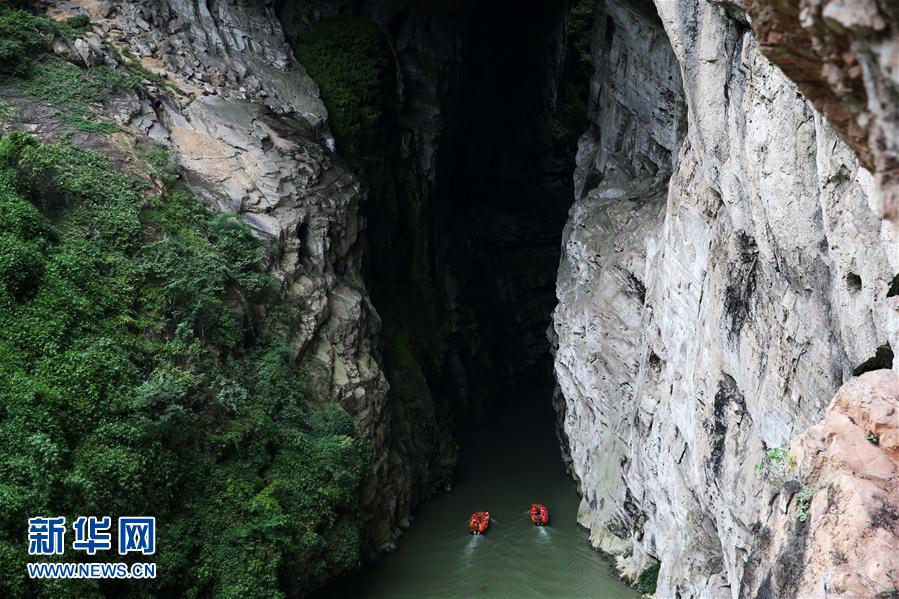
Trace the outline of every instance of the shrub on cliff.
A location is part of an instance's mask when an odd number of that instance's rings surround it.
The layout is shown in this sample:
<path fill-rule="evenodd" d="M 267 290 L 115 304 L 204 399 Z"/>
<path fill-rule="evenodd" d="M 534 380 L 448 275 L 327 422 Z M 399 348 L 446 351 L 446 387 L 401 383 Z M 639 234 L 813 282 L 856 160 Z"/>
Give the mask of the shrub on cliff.
<path fill-rule="evenodd" d="M 573 4 L 568 16 L 566 36 L 564 75 L 559 95 L 559 116 L 562 124 L 576 139 L 588 125 L 588 107 L 590 83 L 594 70 L 591 52 L 593 21 L 593 2 L 589 0 L 580 0 Z"/>
<path fill-rule="evenodd" d="M 0 74 L 25 75 L 30 73 L 35 62 L 35 58 L 48 51 L 51 43 L 55 37 L 70 39 L 74 36 L 85 31 L 89 26 L 90 21 L 87 15 L 80 15 L 58 22 L 27 12 L 28 2 L 23 0 L 0 0 Z"/>
<path fill-rule="evenodd" d="M 660 570 L 660 563 L 656 562 L 641 572 L 637 580 L 637 589 L 642 593 L 651 595 L 656 593 L 657 586 L 657 582 Z"/>
<path fill-rule="evenodd" d="M 144 583 L 140 591 L 158 595 L 279 596 L 286 590 L 301 594 L 358 562 L 362 538 L 358 504 L 371 457 L 348 415 L 340 410 L 314 411 L 304 401 L 305 378 L 281 329 L 286 309 L 261 265 L 262 249 L 246 225 L 232 216 L 205 214 L 194 197 L 176 189 L 169 165 L 155 164 L 152 170 L 168 173 L 166 193 L 149 201 L 140 194 L 148 185 L 114 171 L 105 155 L 64 144 L 45 144 L 19 133 L 0 138 L 0 380 L 0 593 L 1 597 L 130 593 L 113 581 L 38 581 L 26 579 L 28 517 L 65 515 L 69 524 L 78 516 L 154 515 L 157 519 L 157 580 Z M 93 559 L 66 546 L 65 561 L 115 561 L 101 552 Z"/>
<path fill-rule="evenodd" d="M 33 56 L 46 50 L 56 34 L 56 29 L 52 23 L 46 19 L 37 17 L 26 11 L 17 9 L 11 9 L 8 4 L 0 4 L 0 74 L 27 74 L 32 66 Z"/>
<path fill-rule="evenodd" d="M 55 56 L 50 51 L 51 42 L 58 39 L 68 43 L 89 29 L 90 23 L 88 16 L 84 14 L 60 21 L 34 15 L 24 10 L 12 9 L 0 1 L 0 75 L 4 83 L 14 85 L 33 98 L 49 103 L 58 109 L 58 117 L 81 130 L 96 133 L 113 133 L 119 129 L 112 120 L 95 114 L 95 106 L 111 98 L 116 92 L 134 86 L 146 73 L 131 62 L 121 64 L 116 67 L 98 66 L 82 68 Z"/>
<path fill-rule="evenodd" d="M 48 56 L 32 68 L 29 76 L 19 82 L 19 86 L 30 96 L 47 102 L 59 108 L 59 114 L 62 119 L 74 125 L 79 129 L 99 133 L 112 133 L 118 129 L 110 119 L 94 115 L 92 105 L 101 103 L 109 99 L 116 91 L 130 88 L 136 84 L 139 78 L 124 71 L 101 66 L 84 69 L 56 57 Z"/>
<path fill-rule="evenodd" d="M 377 129 L 384 115 L 392 83 L 392 73 L 390 52 L 384 33 L 379 26 L 366 18 L 353 16 L 332 18 L 316 25 L 294 45 L 295 57 L 320 87 L 321 95 L 329 113 L 330 124 L 337 143 L 337 150 L 360 175 L 364 169 L 367 155 L 377 144 Z"/>

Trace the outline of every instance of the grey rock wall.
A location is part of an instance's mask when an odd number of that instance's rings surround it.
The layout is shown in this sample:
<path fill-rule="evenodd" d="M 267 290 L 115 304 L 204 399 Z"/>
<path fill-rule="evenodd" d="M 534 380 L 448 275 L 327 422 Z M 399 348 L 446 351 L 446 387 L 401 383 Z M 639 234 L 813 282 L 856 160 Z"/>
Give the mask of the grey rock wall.
<path fill-rule="evenodd" d="M 414 483 L 404 468 L 390 459 L 391 426 L 387 402 L 389 386 L 376 359 L 380 319 L 372 304 L 362 276 L 365 193 L 356 177 L 328 147 L 327 114 L 315 84 L 295 60 L 271 4 L 248 2 L 216 3 L 170 1 L 155 2 L 83 3 L 101 36 L 121 53 L 129 51 L 170 86 L 166 91 L 147 80 L 135 104 L 121 120 L 139 133 L 178 152 L 187 184 L 210 210 L 239 213 L 256 231 L 267 247 L 270 272 L 279 278 L 292 313 L 285 325 L 298 360 L 308 364 L 310 401 L 337 402 L 353 416 L 360 431 L 370 443 L 375 455 L 374 472 L 366 490 L 363 513 L 371 523 L 369 545 L 373 552 L 392 545 L 400 533 L 398 524 L 412 506 L 397 500 Z"/>
<path fill-rule="evenodd" d="M 870 0 L 799 0 L 795 2 L 780 2 L 768 0 L 744 0 L 743 5 L 751 16 L 751 24 L 761 43 L 762 52 L 792 79 L 831 123 L 844 140 L 857 152 L 861 164 L 874 172 L 882 195 L 882 212 L 885 218 L 899 220 L 899 59 L 899 3 Z"/>
<path fill-rule="evenodd" d="M 782 446 L 820 420 L 836 389 L 883 343 L 897 338 L 886 296 L 891 279 L 899 270 L 899 240 L 895 225 L 881 220 L 873 177 L 795 85 L 763 56 L 738 7 L 702 0 L 658 0 L 656 17 L 639 4 L 614 1 L 598 5 L 621 38 L 612 37 L 613 52 L 595 53 L 594 97 L 616 99 L 597 104 L 591 130 L 581 139 L 578 178 L 585 190 L 569 213 L 557 286 L 555 371 L 565 405 L 564 427 L 583 498 L 580 515 L 597 547 L 618 554 L 621 571 L 634 577 L 654 560 L 661 560 L 658 596 L 737 597 L 759 525 L 763 486 L 753 472 L 766 447 Z M 645 43 L 666 34 L 683 84 L 682 100 L 686 107 L 686 136 L 679 142 L 677 112 L 638 89 L 639 82 L 665 79 L 667 60 L 636 61 L 628 56 L 646 57 Z M 631 142 L 602 147 L 602 133 L 619 131 L 621 123 L 639 123 Z M 638 166 L 663 162 L 667 155 L 649 140 L 673 153 L 666 197 L 664 172 Z M 646 174 L 629 179 L 616 176 L 620 163 Z M 597 26 L 593 47 L 608 47 L 608 35 Z"/>

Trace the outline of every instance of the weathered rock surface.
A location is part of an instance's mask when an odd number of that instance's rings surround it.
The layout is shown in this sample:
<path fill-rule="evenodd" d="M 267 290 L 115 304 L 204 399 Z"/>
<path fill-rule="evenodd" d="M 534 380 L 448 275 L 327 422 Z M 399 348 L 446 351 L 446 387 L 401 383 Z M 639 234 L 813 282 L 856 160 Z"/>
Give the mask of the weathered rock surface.
<path fill-rule="evenodd" d="M 111 42 L 126 47 L 149 69 L 177 82 L 186 90 L 198 95 L 225 95 L 256 100 L 279 114 L 291 114 L 306 121 L 315 129 L 323 126 L 327 114 L 316 85 L 294 58 L 272 4 L 265 2 L 193 2 L 182 0 L 140 0 L 110 4 L 79 0 L 92 12 L 99 27 Z"/>
<path fill-rule="evenodd" d="M 580 516 L 598 547 L 622 554 L 618 564 L 626 575 L 635 576 L 654 560 L 661 561 L 658 596 L 737 597 L 766 505 L 754 465 L 762 461 L 765 448 L 782 446 L 821 420 L 836 389 L 885 342 L 897 343 L 894 308 L 886 295 L 899 268 L 899 240 L 895 225 L 881 220 L 876 183 L 848 146 L 794 84 L 763 55 L 743 13 L 735 3 L 698 0 L 646 2 L 601 2 L 593 46 L 614 51 L 595 52 L 594 97 L 616 98 L 596 104 L 591 116 L 594 126 L 582 139 L 576 183 L 584 189 L 569 215 L 557 285 L 555 371 L 565 406 L 564 426 L 583 497 Z M 648 175 L 663 176 L 665 168 L 673 169 L 664 208 Z M 684 87 L 641 84 L 678 76 L 665 68 L 673 55 Z M 638 132 L 609 150 L 596 150 L 601 140 L 624 130 Z M 686 135 L 681 139 L 677 109 L 678 101 L 686 105 Z M 665 86 L 683 99 L 663 102 L 652 96 Z M 646 41 L 664 42 L 647 61 L 630 58 L 647 56 Z M 773 589 L 774 596 L 790 596 L 792 588 Z M 637 123 L 623 130 L 617 123 Z"/>
<path fill-rule="evenodd" d="M 763 527 L 758 533 L 759 541 L 746 569 L 742 587 L 742 596 L 785 596 L 787 590 L 799 597 L 867 597 L 888 596 L 891 588 L 895 594 L 899 580 L 899 374 L 880 369 L 852 379 L 840 388 L 820 422 L 809 429 L 791 444 L 789 452 L 796 458 L 796 467 L 789 473 L 799 480 L 791 486 L 789 481 L 779 488 L 767 488 L 771 496 L 760 517 Z M 804 502 L 803 490 L 813 494 L 809 502 Z M 800 509 L 807 510 L 807 519 L 800 520 Z M 802 484 L 801 491 L 789 492 Z"/>
<path fill-rule="evenodd" d="M 764 55 L 782 69 L 828 119 L 846 142 L 856 151 L 863 166 L 876 173 L 883 195 L 882 209 L 885 218 L 899 219 L 899 6 L 894 2 L 878 2 L 874 0 L 802 0 L 798 2 L 783 2 L 775 0 L 744 0 Z"/>
<path fill-rule="evenodd" d="M 848 2 L 804 0 L 798 29 L 792 12 L 768 0 L 715 0 L 596 0 L 589 129 L 579 142 L 573 204 L 564 233 L 553 332 L 560 421 L 583 497 L 580 516 L 598 547 L 620 554 L 619 567 L 630 577 L 660 559 L 659 597 L 735 597 L 757 591 L 780 597 L 837 588 L 864 595 L 857 572 L 882 585 L 893 562 L 871 560 L 857 541 L 874 520 L 870 498 L 896 487 L 887 407 L 895 381 L 875 372 L 850 383 L 830 408 L 826 407 L 837 388 L 886 341 L 899 348 L 899 295 L 888 291 L 899 269 L 899 232 L 879 214 L 894 201 L 896 148 L 894 23 L 877 21 L 881 10 L 854 12 Z M 188 183 L 212 210 L 239 212 L 267 242 L 272 270 L 297 308 L 292 328 L 297 355 L 310 360 L 321 397 L 338 398 L 374 446 L 377 462 L 366 495 L 371 548 L 390 548 L 410 509 L 430 492 L 423 450 L 440 446 L 417 420 L 437 423 L 444 405 L 416 402 L 391 408 L 375 350 L 380 324 L 362 277 L 365 193 L 328 146 L 327 115 L 315 85 L 291 56 L 281 19 L 297 34 L 322 17 L 361 10 L 385 25 L 397 61 L 400 102 L 392 167 L 377 190 L 384 192 L 381 258 L 402 257 L 405 282 L 423 282 L 425 301 L 441 302 L 453 333 L 441 380 L 463 409 L 476 366 L 485 354 L 485 326 L 505 301 L 518 305 L 502 315 L 525 341 L 513 361 L 527 371 L 542 345 L 533 341 L 548 281 L 528 269 L 552 256 L 539 206 L 565 161 L 523 152 L 535 137 L 512 138 L 510 125 L 495 136 L 498 176 L 457 158 L 467 147 L 466 115 L 475 115 L 479 102 L 459 111 L 460 94 L 495 78 L 488 72 L 464 73 L 473 41 L 461 33 L 478 22 L 465 3 L 301 2 L 142 0 L 114 3 L 78 0 L 55 4 L 61 13 L 79 5 L 93 14 L 102 39 L 130 52 L 182 92 L 167 99 L 148 81 L 137 95 L 117 99 L 116 120 L 154 141 L 178 148 Z M 820 473 L 832 482 L 815 496 L 806 528 L 796 525 L 788 493 L 771 487 L 753 472 L 767 450 L 796 440 L 804 484 Z M 511 257 L 482 269 L 496 302 L 475 315 L 480 282 L 460 276 L 498 248 Z M 535 194 L 526 212 L 513 200 L 490 213 L 478 203 L 511 189 L 506 179 L 534 178 L 521 188 Z M 553 110 L 555 71 L 527 89 L 548 105 L 509 114 L 545 117 Z M 63 50 L 87 64 L 118 61 L 92 39 Z M 470 173 L 485 192 L 470 195 L 464 215 L 455 200 L 462 186 L 444 183 Z M 558 69 L 562 32 L 548 31 L 540 68 Z M 778 51 L 791 48 L 781 29 L 803 38 L 796 71 Z M 887 437 L 878 448 L 856 445 L 859 429 L 872 426 Z M 415 371 L 416 397 L 433 399 L 420 371 Z M 875 530 L 878 547 L 893 548 L 888 525 Z M 479 29 L 482 43 L 495 34 L 486 20 Z M 502 110 L 479 116 L 490 128 Z M 853 56 L 833 53 L 847 39 Z M 879 479 L 863 468 L 883 463 Z M 461 132 L 447 148 L 447 128 Z M 456 155 L 452 169 L 440 161 Z"/>
<path fill-rule="evenodd" d="M 161 123 L 168 132 L 168 142 L 178 149 L 182 166 L 186 169 L 197 192 L 214 211 L 236 211 L 269 243 L 271 271 L 283 280 L 288 294 L 301 305 L 296 317 L 294 343 L 299 354 L 311 353 L 314 368 L 322 370 L 311 374 L 324 386 L 321 396 L 339 401 L 350 413 L 358 417 L 364 413 L 375 420 L 359 419 L 360 429 L 383 444 L 383 431 L 376 420 L 387 386 L 371 354 L 373 338 L 378 328 L 377 316 L 369 304 L 359 269 L 360 256 L 355 246 L 361 222 L 358 212 L 361 195 L 359 183 L 349 172 L 337 166 L 319 143 L 303 136 L 301 126 L 287 118 L 274 115 L 264 105 L 241 99 L 212 96 L 198 98 L 185 109 L 161 111 Z"/>

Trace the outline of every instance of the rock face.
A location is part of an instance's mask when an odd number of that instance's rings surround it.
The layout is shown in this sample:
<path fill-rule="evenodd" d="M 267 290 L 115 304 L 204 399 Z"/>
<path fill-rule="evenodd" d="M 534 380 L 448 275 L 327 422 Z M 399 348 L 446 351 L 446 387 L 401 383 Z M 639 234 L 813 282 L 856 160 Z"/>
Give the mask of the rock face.
<path fill-rule="evenodd" d="M 758 534 L 759 540 L 745 571 L 741 594 L 746 597 L 771 595 L 775 590 L 789 590 L 798 597 L 846 596 L 851 597 L 875 597 L 896 587 L 899 570 L 899 421 L 899 374 L 881 369 L 851 380 L 840 388 L 827 410 L 823 419 L 793 442 L 789 450 L 797 462 L 788 475 L 798 477 L 779 486 L 766 486 L 767 500 L 760 518 L 763 527 Z M 803 522 L 801 509 L 808 514 Z"/>
<path fill-rule="evenodd" d="M 316 85 L 294 59 L 271 3 L 241 2 L 218 3 L 177 0 L 140 0 L 118 3 L 78 0 L 94 14 L 108 41 L 126 46 L 147 68 L 177 80 L 183 89 L 198 94 L 220 94 L 258 101 L 277 113 L 299 116 L 315 128 L 322 125 L 327 115 Z"/>
<path fill-rule="evenodd" d="M 581 141 L 575 187 L 582 189 L 569 215 L 559 273 L 553 335 L 557 338 L 555 370 L 564 404 L 564 427 L 583 498 L 580 515 L 597 547 L 620 554 L 619 567 L 633 577 L 655 560 L 660 560 L 659 596 L 738 597 L 766 510 L 762 480 L 753 472 L 767 448 L 783 447 L 823 418 L 835 390 L 887 340 L 896 348 L 895 308 L 886 295 L 899 268 L 899 242 L 895 225 L 880 219 L 876 182 L 848 145 L 794 84 L 764 56 L 744 14 L 735 3 L 681 0 L 644 3 L 609 1 L 598 4 L 594 43 L 595 74 L 590 129 Z M 767 588 L 777 597 L 795 595 L 798 589 L 775 577 Z M 663 199 L 668 168 L 673 172 Z M 679 117 L 686 108 L 686 128 Z"/>
<path fill-rule="evenodd" d="M 388 384 L 375 358 L 380 322 L 363 281 L 360 234 L 366 224 L 361 210 L 365 196 L 357 179 L 327 147 L 326 113 L 315 85 L 293 58 L 277 18 L 269 5 L 250 3 L 219 4 L 168 2 L 124 3 L 109 6 L 83 2 L 105 39 L 140 58 L 144 67 L 163 77 L 173 87 L 166 96 L 148 80 L 123 121 L 139 133 L 178 152 L 187 184 L 210 210 L 239 213 L 267 244 L 271 273 L 279 278 L 292 311 L 287 327 L 298 359 L 308 364 L 313 400 L 337 402 L 352 415 L 375 453 L 374 472 L 362 510 L 372 523 L 368 546 L 373 550 L 391 545 L 399 534 L 397 522 L 408 514 L 409 504 L 397 505 L 396 497 L 413 483 L 387 453 L 392 438 L 387 405 Z"/>
<path fill-rule="evenodd" d="M 770 0 L 747 0 L 745 4 L 764 54 L 784 71 L 828 119 L 846 142 L 856 151 L 863 166 L 876 173 L 883 195 L 884 218 L 899 219 L 899 84 L 899 7 L 895 3 L 870 0 L 803 0 L 799 2 L 781 2 Z"/>

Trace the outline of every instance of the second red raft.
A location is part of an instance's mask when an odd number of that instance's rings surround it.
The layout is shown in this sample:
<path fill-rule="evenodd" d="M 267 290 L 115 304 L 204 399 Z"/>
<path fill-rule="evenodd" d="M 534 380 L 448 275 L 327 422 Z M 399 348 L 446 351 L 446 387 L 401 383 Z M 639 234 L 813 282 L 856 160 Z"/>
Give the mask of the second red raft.
<path fill-rule="evenodd" d="M 530 508 L 530 518 L 534 525 L 539 526 L 544 526 L 548 524 L 549 520 L 549 515 L 548 510 L 544 504 L 532 504 Z"/>
<path fill-rule="evenodd" d="M 472 514 L 469 523 L 469 529 L 472 534 L 483 534 L 489 526 L 490 520 L 490 516 L 489 512 L 476 512 Z"/>

